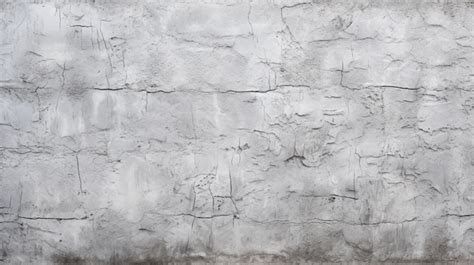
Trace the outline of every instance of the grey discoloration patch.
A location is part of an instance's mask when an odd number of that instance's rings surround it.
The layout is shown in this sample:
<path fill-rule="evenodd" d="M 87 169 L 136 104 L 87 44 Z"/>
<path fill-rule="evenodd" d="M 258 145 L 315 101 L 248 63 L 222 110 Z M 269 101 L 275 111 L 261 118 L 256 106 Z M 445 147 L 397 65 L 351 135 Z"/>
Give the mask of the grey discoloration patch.
<path fill-rule="evenodd" d="M 66 264 L 73 265 L 83 265 L 87 264 L 87 259 L 85 259 L 70 253 L 67 254 L 53 255 L 52 259 L 53 263 L 60 265 L 68 265 Z"/>

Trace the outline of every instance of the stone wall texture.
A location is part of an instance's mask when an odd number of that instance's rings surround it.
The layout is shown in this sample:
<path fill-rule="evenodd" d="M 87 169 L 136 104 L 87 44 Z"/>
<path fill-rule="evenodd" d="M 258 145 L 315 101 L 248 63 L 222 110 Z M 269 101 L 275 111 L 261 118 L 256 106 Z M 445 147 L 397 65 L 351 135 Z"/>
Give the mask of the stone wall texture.
<path fill-rule="evenodd" d="M 272 1 L 268 0 L 240 1 L 151 1 L 100 0 L 92 1 L 1 1 L 0 14 L 0 264 L 157 264 L 171 262 L 449 262 L 474 263 L 474 151 L 473 144 L 474 78 L 473 1 Z"/>

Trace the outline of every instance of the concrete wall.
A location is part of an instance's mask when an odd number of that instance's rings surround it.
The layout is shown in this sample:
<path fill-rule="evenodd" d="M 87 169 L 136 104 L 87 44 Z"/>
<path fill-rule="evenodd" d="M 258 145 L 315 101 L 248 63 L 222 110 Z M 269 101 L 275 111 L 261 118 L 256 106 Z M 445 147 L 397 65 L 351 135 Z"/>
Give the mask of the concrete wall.
<path fill-rule="evenodd" d="M 240 262 L 357 261 L 416 262 L 457 260 L 465 262 L 474 259 L 473 38 L 474 4 L 466 1 L 251 1 L 5 1 L 1 1 L 0 40 L 0 260 L 6 264 L 151 264 L 170 261 Z"/>

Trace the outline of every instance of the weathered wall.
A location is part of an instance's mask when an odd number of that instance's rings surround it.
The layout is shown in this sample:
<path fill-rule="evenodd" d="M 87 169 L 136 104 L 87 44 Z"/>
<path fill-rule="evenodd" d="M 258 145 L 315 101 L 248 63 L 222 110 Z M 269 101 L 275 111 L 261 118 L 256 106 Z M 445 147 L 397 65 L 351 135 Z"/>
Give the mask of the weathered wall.
<path fill-rule="evenodd" d="M 5 1 L 1 3 L 0 42 L 0 260 L 8 264 L 93 263 L 119 263 L 173 261 L 417 261 L 470 260 L 474 259 L 473 58 L 473 4 L 463 1 L 354 1 L 277 2 L 269 1 L 96 1 Z"/>

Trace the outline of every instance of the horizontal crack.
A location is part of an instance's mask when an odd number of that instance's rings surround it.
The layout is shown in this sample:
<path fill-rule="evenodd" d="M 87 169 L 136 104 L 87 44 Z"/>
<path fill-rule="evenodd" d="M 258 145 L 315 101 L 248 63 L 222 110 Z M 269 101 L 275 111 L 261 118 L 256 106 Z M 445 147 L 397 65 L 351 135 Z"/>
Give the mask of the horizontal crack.
<path fill-rule="evenodd" d="M 121 91 L 126 90 L 134 92 L 144 92 L 152 94 L 157 93 L 171 94 L 172 93 L 191 93 L 214 94 L 232 94 L 255 93 L 265 93 L 274 92 L 281 88 L 311 88 L 307 85 L 297 84 L 294 85 L 290 84 L 284 84 L 282 85 L 278 85 L 274 88 L 263 90 L 231 90 L 233 89 L 220 91 L 218 90 L 214 91 L 204 90 L 146 90 L 144 89 L 140 90 L 136 90 L 129 88 L 125 87 L 113 88 L 88 88 L 89 90 L 106 91 Z"/>
<path fill-rule="evenodd" d="M 450 216 L 463 218 L 466 217 L 474 217 L 474 214 L 460 214 L 452 213 L 448 213 L 441 216 L 444 217 L 452 217 Z"/>
<path fill-rule="evenodd" d="M 79 217 L 47 217 L 37 216 L 33 217 L 29 216 L 18 216 L 18 219 L 35 220 L 55 220 L 60 221 L 79 220 L 85 220 L 89 218 L 87 216 Z"/>
<path fill-rule="evenodd" d="M 156 215 L 173 217 L 182 216 L 187 216 L 199 219 L 211 219 L 221 217 L 235 217 L 234 214 L 217 214 L 204 216 L 192 214 L 193 213 L 188 213 L 170 214 L 152 213 L 150 214 Z"/>
<path fill-rule="evenodd" d="M 370 87 L 385 88 L 393 88 L 405 90 L 418 90 L 422 87 L 406 87 L 394 85 L 373 85 Z"/>
<path fill-rule="evenodd" d="M 398 222 L 393 222 L 385 221 L 366 223 L 356 223 L 348 222 L 343 220 L 335 219 L 330 219 L 314 218 L 306 220 L 300 221 L 294 221 L 282 219 L 283 220 L 272 220 L 264 221 L 245 216 L 241 219 L 247 219 L 254 223 L 265 224 L 292 224 L 296 225 L 313 224 L 328 224 L 341 223 L 346 225 L 359 226 L 372 226 L 384 224 L 400 224 L 418 221 L 417 216 L 411 219 L 405 220 Z"/>
<path fill-rule="evenodd" d="M 302 197 L 306 197 L 321 198 L 336 197 L 348 199 L 354 200 L 358 200 L 358 198 L 356 197 L 344 195 L 334 194 L 323 195 L 311 194 L 304 194 L 300 196 Z"/>

